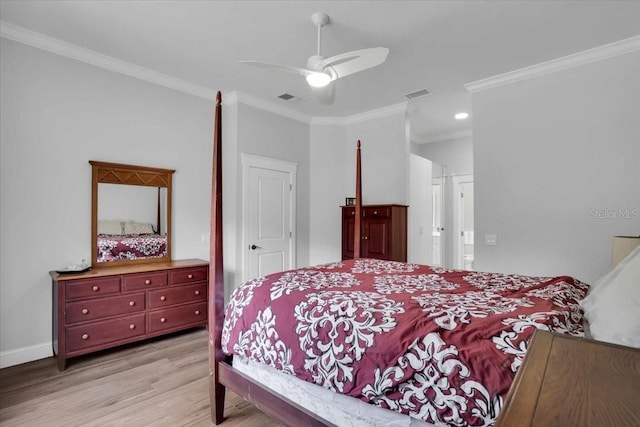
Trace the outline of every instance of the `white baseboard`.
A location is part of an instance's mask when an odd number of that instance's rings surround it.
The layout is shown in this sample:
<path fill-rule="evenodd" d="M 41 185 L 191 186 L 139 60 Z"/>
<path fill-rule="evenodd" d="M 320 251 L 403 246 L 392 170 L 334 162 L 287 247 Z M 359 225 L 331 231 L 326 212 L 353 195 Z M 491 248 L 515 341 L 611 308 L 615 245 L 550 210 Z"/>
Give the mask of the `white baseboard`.
<path fill-rule="evenodd" d="M 50 342 L 40 344 L 1 352 L 0 353 L 0 368 L 4 368 L 41 359 L 53 356 L 52 343 Z"/>

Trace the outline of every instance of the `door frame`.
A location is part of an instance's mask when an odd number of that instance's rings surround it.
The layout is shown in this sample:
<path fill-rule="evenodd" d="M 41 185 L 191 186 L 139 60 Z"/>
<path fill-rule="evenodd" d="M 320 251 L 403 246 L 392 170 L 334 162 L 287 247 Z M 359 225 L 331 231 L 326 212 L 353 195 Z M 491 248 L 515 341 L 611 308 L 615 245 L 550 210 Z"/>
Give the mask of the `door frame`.
<path fill-rule="evenodd" d="M 290 194 L 291 198 L 290 217 L 290 236 L 289 243 L 291 268 L 296 268 L 296 189 L 297 163 L 288 161 L 241 153 L 242 171 L 242 228 L 241 232 L 242 256 L 242 281 L 250 280 L 249 273 L 249 238 L 248 234 L 250 217 L 249 212 L 249 200 L 250 168 L 258 168 L 272 170 L 289 174 Z"/>
<path fill-rule="evenodd" d="M 456 175 L 452 177 L 453 185 L 453 228 L 454 226 L 453 235 L 453 261 L 454 263 L 453 268 L 464 269 L 464 262 L 461 244 L 462 238 L 461 234 L 462 230 L 462 213 L 460 196 L 462 183 L 474 183 L 474 176 L 471 174 L 466 174 L 464 175 Z"/>

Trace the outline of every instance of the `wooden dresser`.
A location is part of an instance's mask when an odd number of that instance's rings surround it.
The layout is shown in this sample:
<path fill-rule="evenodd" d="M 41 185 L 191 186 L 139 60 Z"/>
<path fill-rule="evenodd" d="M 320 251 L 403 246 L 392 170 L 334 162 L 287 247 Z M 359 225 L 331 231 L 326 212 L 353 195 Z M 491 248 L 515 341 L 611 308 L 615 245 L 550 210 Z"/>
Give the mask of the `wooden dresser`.
<path fill-rule="evenodd" d="M 631 348 L 537 330 L 532 338 L 523 365 L 519 368 L 495 427 L 528 426 L 550 427 L 629 426 L 640 427 L 640 349 Z"/>
<path fill-rule="evenodd" d="M 361 257 L 407 262 L 407 205 L 384 204 L 383 205 L 367 205 L 362 207 L 361 252 Z M 354 244 L 355 208 L 351 206 L 342 206 L 342 259 L 352 259 L 354 255 Z"/>
<path fill-rule="evenodd" d="M 105 268 L 97 268 L 81 274 L 60 274 L 54 271 L 50 272 L 53 282 L 53 351 L 57 357 L 59 370 L 64 370 L 68 358 L 193 327 L 207 326 L 208 262 L 194 259 L 150 264 L 138 264 Z"/>

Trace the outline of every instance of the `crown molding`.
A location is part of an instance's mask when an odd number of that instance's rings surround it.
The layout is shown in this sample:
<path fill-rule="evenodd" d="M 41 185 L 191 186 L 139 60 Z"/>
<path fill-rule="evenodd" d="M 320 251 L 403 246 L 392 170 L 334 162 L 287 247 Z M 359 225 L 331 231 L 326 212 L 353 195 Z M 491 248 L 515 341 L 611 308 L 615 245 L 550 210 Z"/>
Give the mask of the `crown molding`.
<path fill-rule="evenodd" d="M 0 36 L 20 43 L 105 69 L 139 79 L 205 99 L 215 100 L 216 91 L 200 86 L 139 66 L 75 45 L 14 25 L 4 21 L 0 21 Z"/>
<path fill-rule="evenodd" d="M 640 36 L 635 36 L 626 39 L 559 58 L 480 80 L 465 84 L 465 88 L 472 93 L 501 86 L 512 83 L 530 79 L 563 70 L 603 60 L 608 58 L 633 52 L 640 50 Z"/>
<path fill-rule="evenodd" d="M 408 102 L 403 102 L 391 105 L 345 117 L 313 117 L 311 121 L 311 125 L 342 125 L 340 126 L 350 125 L 367 121 L 374 119 L 388 116 L 393 114 L 406 112 L 408 106 Z"/>
<path fill-rule="evenodd" d="M 344 126 L 348 125 L 346 117 L 340 117 L 318 116 L 314 116 L 311 121 L 311 125 L 325 125 Z"/>
<path fill-rule="evenodd" d="M 418 144 L 423 144 L 439 142 L 458 139 L 472 137 L 473 133 L 471 129 L 466 129 L 462 130 L 456 131 L 425 137 L 415 135 L 411 137 L 411 141 Z"/>
<path fill-rule="evenodd" d="M 231 105 L 240 103 L 249 106 L 263 110 L 298 121 L 308 124 L 311 124 L 313 118 L 310 116 L 288 108 L 266 100 L 248 94 L 240 91 L 234 90 L 227 95 L 227 100 L 226 104 Z"/>
<path fill-rule="evenodd" d="M 349 125 L 359 123 L 378 118 L 386 117 L 387 116 L 398 113 L 405 113 L 407 109 L 408 102 L 407 101 L 391 105 L 361 113 L 346 117 L 346 123 Z"/>

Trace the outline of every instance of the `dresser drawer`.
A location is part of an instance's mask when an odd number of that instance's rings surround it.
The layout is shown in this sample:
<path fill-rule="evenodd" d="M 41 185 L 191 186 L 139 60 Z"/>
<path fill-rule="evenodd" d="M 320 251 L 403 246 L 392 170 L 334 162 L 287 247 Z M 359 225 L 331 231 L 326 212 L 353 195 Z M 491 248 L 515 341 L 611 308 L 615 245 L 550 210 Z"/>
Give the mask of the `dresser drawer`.
<path fill-rule="evenodd" d="M 206 301 L 207 289 L 207 284 L 202 283 L 197 285 L 191 285 L 172 287 L 148 292 L 149 298 L 148 308 L 159 308 L 184 303 L 202 301 Z"/>
<path fill-rule="evenodd" d="M 137 294 L 131 294 L 127 295 L 78 301 L 67 303 L 65 308 L 66 324 L 69 324 L 93 320 L 118 315 L 137 312 L 145 310 L 145 293 L 139 293 Z"/>
<path fill-rule="evenodd" d="M 346 218 L 355 217 L 355 208 L 351 208 L 343 208 L 342 210 L 343 218 Z"/>
<path fill-rule="evenodd" d="M 121 319 L 108 320 L 69 327 L 66 330 L 66 338 L 67 352 L 72 352 L 138 336 L 145 335 L 145 314 L 141 313 Z"/>
<path fill-rule="evenodd" d="M 176 284 L 191 283 L 206 281 L 208 277 L 208 267 L 204 266 L 202 267 L 198 267 L 181 269 L 170 272 L 170 276 L 169 283 L 172 285 Z"/>
<path fill-rule="evenodd" d="M 123 287 L 125 291 L 132 291 L 153 288 L 167 285 L 167 275 L 166 271 L 161 273 L 146 273 L 128 276 L 124 277 L 124 285 Z"/>
<path fill-rule="evenodd" d="M 149 321 L 150 333 L 171 329 L 186 325 L 206 322 L 207 318 L 207 302 L 186 305 L 154 311 L 149 313 Z"/>
<path fill-rule="evenodd" d="M 105 295 L 111 295 L 120 293 L 120 277 L 112 277 L 114 278 L 98 279 L 73 281 L 66 283 L 66 298 L 70 299 L 102 296 Z"/>
<path fill-rule="evenodd" d="M 390 208 L 388 207 L 365 207 L 367 208 L 363 208 L 363 217 L 384 218 L 386 218 L 390 216 Z"/>

